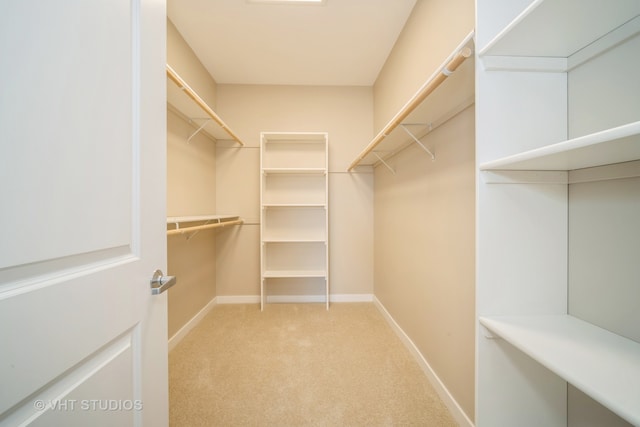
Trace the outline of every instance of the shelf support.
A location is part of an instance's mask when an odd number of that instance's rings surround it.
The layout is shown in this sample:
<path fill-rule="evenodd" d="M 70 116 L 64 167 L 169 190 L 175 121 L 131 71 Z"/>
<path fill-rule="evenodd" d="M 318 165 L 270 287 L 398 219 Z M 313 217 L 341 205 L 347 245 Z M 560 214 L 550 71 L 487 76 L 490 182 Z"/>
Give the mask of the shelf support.
<path fill-rule="evenodd" d="M 381 156 L 376 152 L 372 152 L 384 166 L 386 166 L 395 176 L 395 171 L 391 166 L 387 164 Z"/>
<path fill-rule="evenodd" d="M 426 152 L 431 156 L 431 160 L 435 162 L 435 157 L 433 153 L 409 130 L 406 126 L 405 124 L 400 124 L 401 128 Z M 429 124 L 429 131 L 431 131 L 431 124 Z"/>
<path fill-rule="evenodd" d="M 418 92 L 410 100 L 382 130 L 378 134 L 373 140 L 348 167 L 346 171 L 351 171 L 379 144 L 423 101 L 441 84 L 468 58 L 472 55 L 472 50 L 468 47 L 463 47 L 453 55 L 451 59 L 438 71 L 436 75 L 424 84 Z"/>
<path fill-rule="evenodd" d="M 188 143 L 208 124 L 210 119 L 208 118 L 204 118 L 205 122 L 199 127 L 198 128 L 187 140 Z"/>

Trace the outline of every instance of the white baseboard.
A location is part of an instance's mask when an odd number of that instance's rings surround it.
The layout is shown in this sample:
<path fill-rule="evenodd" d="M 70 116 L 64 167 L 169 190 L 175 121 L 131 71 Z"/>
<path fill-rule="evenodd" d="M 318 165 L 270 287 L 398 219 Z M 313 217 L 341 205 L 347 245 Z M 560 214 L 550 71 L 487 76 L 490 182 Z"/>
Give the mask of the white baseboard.
<path fill-rule="evenodd" d="M 171 351 L 211 310 L 218 304 L 217 300 L 219 297 L 214 298 L 204 307 L 191 319 L 171 337 L 168 341 L 168 351 Z"/>
<path fill-rule="evenodd" d="M 238 296 L 216 296 L 217 303 L 221 305 L 224 304 L 260 304 L 260 296 L 256 295 L 242 295 Z"/>
<path fill-rule="evenodd" d="M 463 427 L 473 427 L 474 425 L 442 382 L 417 347 L 405 332 L 401 328 L 378 299 L 374 295 L 373 303 L 383 315 L 394 331 L 416 359 L 432 385 L 451 413 L 458 424 Z"/>
<path fill-rule="evenodd" d="M 267 297 L 267 303 L 324 303 L 326 298 L 322 295 L 274 295 Z M 260 295 L 248 295 L 246 296 L 219 296 L 216 298 L 217 304 L 260 304 Z M 332 294 L 330 297 L 330 302 L 373 302 L 373 294 Z"/>

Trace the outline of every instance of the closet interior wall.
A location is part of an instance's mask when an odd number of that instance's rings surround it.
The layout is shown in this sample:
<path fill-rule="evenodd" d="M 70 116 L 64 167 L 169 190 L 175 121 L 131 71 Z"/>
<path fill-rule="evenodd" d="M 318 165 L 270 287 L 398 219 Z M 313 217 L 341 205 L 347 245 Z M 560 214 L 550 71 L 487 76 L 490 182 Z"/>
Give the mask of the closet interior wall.
<path fill-rule="evenodd" d="M 170 109 L 167 113 L 167 216 L 172 217 L 213 214 L 217 212 L 215 200 L 216 177 L 215 173 L 216 161 L 215 146 L 216 142 L 203 133 L 198 133 L 189 142 L 188 140 L 198 127 Z M 168 336 L 172 337 L 216 297 L 215 266 L 215 251 L 217 235 L 229 232 L 224 228 L 221 232 L 214 230 L 203 230 L 194 235 L 180 234 L 167 236 L 168 275 L 176 276 L 179 282 L 168 291 Z M 209 105 L 215 106 L 216 94 L 216 84 L 191 50 L 172 23 L 167 20 L 167 61 Z"/>
<path fill-rule="evenodd" d="M 420 140 L 435 153 L 435 161 L 415 143 L 387 161 L 395 173 L 381 165 L 375 167 L 374 295 L 413 343 L 442 385 L 448 395 L 446 401 L 462 425 L 469 425 L 474 416 L 475 218 L 475 132 L 474 110 L 471 106 Z M 418 2 L 374 86 L 374 115 L 375 129 L 380 130 L 435 71 L 474 27 L 474 2 L 470 0 L 433 0 Z"/>
<path fill-rule="evenodd" d="M 218 111 L 242 136 L 246 146 L 240 147 L 224 142 L 218 142 L 216 152 L 216 205 L 220 211 L 237 213 L 245 220 L 244 225 L 233 233 L 218 235 L 216 260 L 218 301 L 259 303 L 260 287 L 260 132 L 327 132 L 329 137 L 329 241 L 330 301 L 370 301 L 373 293 L 373 175 L 371 171 L 360 173 L 349 173 L 345 170 L 363 144 L 372 138 L 372 87 L 328 87 L 261 85 L 222 85 L 218 85 Z M 283 284 L 269 287 L 271 297 L 276 299 L 302 301 L 317 300 L 317 290 L 292 289 Z"/>

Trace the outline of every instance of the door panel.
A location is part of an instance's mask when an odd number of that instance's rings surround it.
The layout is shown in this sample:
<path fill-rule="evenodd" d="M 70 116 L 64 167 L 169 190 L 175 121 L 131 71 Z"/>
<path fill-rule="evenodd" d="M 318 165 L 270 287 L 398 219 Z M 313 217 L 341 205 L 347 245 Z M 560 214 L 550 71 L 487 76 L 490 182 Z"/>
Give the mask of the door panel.
<path fill-rule="evenodd" d="M 3 0 L 0 21 L 0 179 L 0 344 L 0 426 L 29 425 L 37 426 L 136 425 L 161 426 L 168 424 L 166 294 L 151 296 L 149 281 L 155 268 L 166 269 L 165 200 L 166 183 L 165 0 L 68 0 L 64 2 Z"/>

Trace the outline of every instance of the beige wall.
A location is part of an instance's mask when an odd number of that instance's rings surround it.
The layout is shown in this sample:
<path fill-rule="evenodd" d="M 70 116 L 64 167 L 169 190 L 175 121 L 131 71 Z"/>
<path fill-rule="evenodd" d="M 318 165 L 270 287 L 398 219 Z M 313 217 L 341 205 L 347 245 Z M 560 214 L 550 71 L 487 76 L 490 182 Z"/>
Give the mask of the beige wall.
<path fill-rule="evenodd" d="M 475 239 L 475 133 L 474 110 L 472 106 L 421 140 L 437 154 L 435 162 L 415 144 L 390 160 L 395 176 L 383 166 L 375 168 L 375 274 L 375 295 L 416 345 L 431 367 L 469 418 L 474 418 Z M 375 127 L 379 130 L 397 112 L 474 27 L 474 2 L 469 0 L 418 0 L 410 18 L 374 87 Z"/>
<path fill-rule="evenodd" d="M 186 141 L 195 130 L 194 126 L 170 110 L 167 115 L 167 216 L 205 215 L 217 213 L 215 199 L 215 142 L 201 133 L 188 142 Z M 167 236 L 168 274 L 176 276 L 179 283 L 168 291 L 168 332 L 170 338 L 215 297 L 215 258 L 216 231 L 209 230 L 201 232 L 187 240 L 186 236 L 179 235 Z M 167 61 L 210 105 L 215 101 L 215 83 L 171 23 L 167 22 Z"/>
<path fill-rule="evenodd" d="M 330 294 L 373 294 L 373 175 L 369 173 L 346 173 L 347 166 L 372 137 L 372 95 L 370 87 L 323 87 L 218 85 L 218 111 L 247 144 L 242 148 L 219 142 L 217 150 L 217 206 L 220 212 L 238 213 L 247 221 L 239 229 L 219 234 L 217 249 L 217 288 L 219 296 L 255 296 L 260 294 L 259 225 L 259 136 L 261 131 L 325 131 L 329 133 L 329 158 L 330 290 Z"/>

